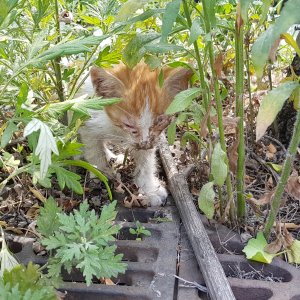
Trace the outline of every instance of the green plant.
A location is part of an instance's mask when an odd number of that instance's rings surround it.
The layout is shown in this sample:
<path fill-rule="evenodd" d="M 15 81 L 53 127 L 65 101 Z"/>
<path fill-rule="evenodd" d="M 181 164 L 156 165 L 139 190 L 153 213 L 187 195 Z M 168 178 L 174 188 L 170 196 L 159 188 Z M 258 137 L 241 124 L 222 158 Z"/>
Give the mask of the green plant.
<path fill-rule="evenodd" d="M 144 227 L 139 221 L 136 221 L 135 224 L 136 228 L 130 228 L 129 231 L 131 234 L 136 236 L 136 240 L 141 242 L 142 236 L 151 236 L 151 232 Z"/>
<path fill-rule="evenodd" d="M 42 274 L 39 270 L 38 266 L 33 265 L 30 261 L 27 267 L 23 265 L 19 265 L 15 267 L 9 271 L 5 270 L 3 275 L 0 279 L 0 294 L 2 300 L 12 300 L 10 299 L 19 300 L 54 300 L 58 299 L 55 289 L 51 286 L 48 285 L 48 281 L 43 278 Z"/>
<path fill-rule="evenodd" d="M 62 212 L 57 206 L 54 200 L 50 198 L 46 202 L 44 207 L 41 212 L 37 222 L 39 232 L 43 235 L 41 242 L 51 254 L 47 265 L 48 273 L 47 275 L 51 277 L 60 277 L 62 267 L 69 272 L 74 268 L 80 270 L 85 278 L 87 285 L 91 284 L 93 277 L 99 278 L 104 277 L 108 278 L 112 277 L 116 277 L 118 273 L 124 273 L 127 264 L 121 262 L 122 254 L 115 255 L 116 246 L 111 244 L 115 240 L 114 236 L 119 232 L 119 226 L 113 224 L 116 214 L 115 208 L 116 206 L 116 201 L 114 201 L 107 206 L 103 207 L 100 217 L 97 216 L 94 210 L 89 210 L 88 202 L 84 202 L 80 205 L 79 209 L 68 215 Z"/>

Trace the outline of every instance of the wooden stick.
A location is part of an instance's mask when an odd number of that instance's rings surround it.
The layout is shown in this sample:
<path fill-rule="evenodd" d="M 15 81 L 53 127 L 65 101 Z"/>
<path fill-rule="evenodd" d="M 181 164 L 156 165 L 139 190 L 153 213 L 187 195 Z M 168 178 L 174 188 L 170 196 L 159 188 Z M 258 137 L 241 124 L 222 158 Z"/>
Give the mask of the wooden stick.
<path fill-rule="evenodd" d="M 160 155 L 167 176 L 169 189 L 174 199 L 191 244 L 199 266 L 203 275 L 211 299 L 216 300 L 233 300 L 235 298 L 218 258 L 200 219 L 199 212 L 197 211 L 190 193 L 186 179 L 183 174 L 179 174 L 173 160 L 173 158 L 165 137 L 163 137 L 159 148 Z"/>

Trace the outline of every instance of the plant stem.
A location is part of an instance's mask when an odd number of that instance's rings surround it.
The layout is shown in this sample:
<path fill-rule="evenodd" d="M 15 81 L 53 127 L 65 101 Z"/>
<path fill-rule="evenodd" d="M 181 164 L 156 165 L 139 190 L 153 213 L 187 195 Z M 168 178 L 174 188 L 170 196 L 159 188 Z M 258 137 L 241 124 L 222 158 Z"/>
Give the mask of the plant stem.
<path fill-rule="evenodd" d="M 250 50 L 249 46 L 250 44 L 250 40 L 249 31 L 248 31 L 245 36 L 245 53 L 246 59 L 247 79 L 247 87 L 249 95 L 249 116 L 250 132 L 250 136 L 251 146 L 253 147 L 255 142 L 255 138 L 254 134 L 255 126 L 254 122 L 255 118 L 254 113 L 254 109 L 252 99 L 251 87 L 250 80 L 250 54 L 249 56 Z"/>
<path fill-rule="evenodd" d="M 208 49 L 209 54 L 210 64 L 212 74 L 212 78 L 214 85 L 215 98 L 216 104 L 218 121 L 218 125 L 220 137 L 220 142 L 222 150 L 227 154 L 226 147 L 225 136 L 224 132 L 223 119 L 223 112 L 219 86 L 217 75 L 214 66 L 215 59 L 212 41 L 211 39 L 206 41 Z M 228 201 L 230 204 L 231 219 L 234 221 L 234 211 L 233 198 L 232 185 L 230 176 L 230 172 L 228 171 L 226 182 Z M 205 27 L 206 35 L 211 34 L 211 26 L 207 2 L 209 0 L 202 0 L 204 16 Z M 226 163 L 229 171 L 229 164 L 228 159 Z"/>
<path fill-rule="evenodd" d="M 53 66 L 55 74 L 56 80 L 56 87 L 58 95 L 60 102 L 64 102 L 65 100 L 64 90 L 62 80 L 62 74 L 61 67 L 60 62 L 61 64 L 61 59 L 62 58 L 58 57 L 53 61 Z M 58 44 L 61 40 L 61 35 L 59 17 L 59 11 L 58 0 L 55 0 L 55 18 L 56 26 L 57 40 Z M 65 126 L 68 124 L 67 114 L 65 113 L 63 117 L 62 122 Z"/>
<path fill-rule="evenodd" d="M 196 40 L 193 44 L 195 52 L 196 59 L 198 67 L 198 73 L 200 81 L 200 86 L 202 90 L 202 94 L 204 103 L 204 105 L 207 112 L 210 106 L 210 99 L 208 89 L 208 87 L 206 83 L 204 74 L 203 65 L 201 61 L 200 52 L 197 42 Z M 187 21 L 189 28 L 191 28 L 192 24 L 190 13 L 186 0 L 182 0 L 184 11 Z M 208 117 L 207 124 L 209 133 L 211 134 L 212 130 L 210 119 L 210 117 Z"/>
<path fill-rule="evenodd" d="M 242 218 L 245 216 L 246 208 L 244 193 L 244 181 L 245 159 L 245 152 L 244 129 L 244 102 L 243 98 L 244 80 L 244 57 L 243 50 L 244 36 L 243 21 L 238 20 L 242 18 L 238 12 L 236 19 L 235 41 L 236 63 L 236 116 L 239 117 L 238 128 L 239 141 L 238 150 L 237 172 L 236 177 L 237 199 L 237 214 L 238 218 Z M 240 3 L 237 4 L 240 5 Z"/>
<path fill-rule="evenodd" d="M 291 171 L 293 162 L 296 154 L 298 146 L 300 142 L 300 109 L 297 113 L 297 118 L 294 127 L 293 133 L 288 150 L 287 151 L 287 155 L 283 167 L 281 176 L 278 185 L 277 185 L 273 199 L 271 203 L 271 206 L 267 220 L 265 225 L 264 234 L 267 240 L 269 238 L 276 216 L 279 211 L 281 200 L 284 190 L 286 184 Z"/>

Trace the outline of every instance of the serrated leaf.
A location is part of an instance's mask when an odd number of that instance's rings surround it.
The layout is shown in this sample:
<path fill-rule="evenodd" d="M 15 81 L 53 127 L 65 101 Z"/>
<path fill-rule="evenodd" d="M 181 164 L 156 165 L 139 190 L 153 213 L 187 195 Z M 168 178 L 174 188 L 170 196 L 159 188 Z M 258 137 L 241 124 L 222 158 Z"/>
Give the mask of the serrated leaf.
<path fill-rule="evenodd" d="M 166 111 L 166 114 L 173 114 L 177 112 L 180 112 L 187 108 L 192 102 L 195 98 L 200 96 L 201 92 L 202 91 L 198 88 L 193 87 L 195 88 L 190 88 L 179 93 L 174 97 L 174 99 L 169 106 Z"/>
<path fill-rule="evenodd" d="M 281 84 L 276 88 L 270 91 L 264 98 L 261 103 L 257 117 L 256 136 L 256 142 L 263 136 L 267 129 L 272 123 L 275 119 L 278 113 L 281 109 L 285 101 L 291 94 L 295 88 L 299 87 L 299 83 L 295 82 L 286 82 Z"/>
<path fill-rule="evenodd" d="M 166 6 L 165 12 L 163 15 L 162 21 L 161 36 L 161 42 L 167 42 L 167 38 L 171 31 L 173 27 L 173 25 L 176 20 L 179 10 L 181 2 L 181 0 L 172 0 L 174 1 L 168 3 Z"/>
<path fill-rule="evenodd" d="M 146 45 L 159 38 L 160 36 L 159 34 L 155 33 L 152 33 L 148 34 L 139 34 L 137 35 L 128 43 L 123 52 L 123 57 L 127 65 L 131 68 L 132 68 L 142 59 L 144 55 L 147 51 L 145 48 Z"/>
<path fill-rule="evenodd" d="M 214 182 L 209 182 L 205 184 L 201 189 L 198 200 L 198 205 L 201 211 L 205 214 L 208 219 L 212 219 L 215 211 L 214 204 L 215 193 L 213 188 Z"/>
<path fill-rule="evenodd" d="M 39 157 L 41 162 L 40 167 L 41 178 L 43 178 L 47 175 L 48 168 L 51 164 L 51 154 L 52 152 L 59 155 L 55 139 L 54 138 L 49 127 L 41 121 L 37 119 L 33 118 L 26 126 L 24 130 L 24 137 L 29 135 L 36 131 L 40 130 L 40 132 L 37 146 L 35 150 L 35 154 Z"/>
<path fill-rule="evenodd" d="M 214 181 L 217 185 L 222 186 L 224 183 L 226 179 L 228 172 L 227 163 L 226 165 L 227 157 L 226 153 L 222 150 L 221 145 L 220 143 L 217 143 L 214 148 L 212 156 L 211 167 L 211 172 L 213 176 L 214 180 Z"/>
<path fill-rule="evenodd" d="M 300 264 L 300 241 L 295 239 L 291 247 L 288 248 L 287 255 L 289 263 Z"/>
<path fill-rule="evenodd" d="M 247 244 L 242 251 L 246 254 L 247 259 L 269 264 L 273 261 L 271 260 L 277 255 L 275 254 L 270 254 L 263 249 L 267 246 L 267 242 L 262 232 L 258 232 L 257 237 L 255 238 L 250 239 Z"/>
<path fill-rule="evenodd" d="M 203 34 L 203 30 L 201 26 L 201 22 L 200 18 L 195 18 L 192 23 L 192 25 L 190 31 L 190 35 L 188 43 L 190 45 L 197 40 L 200 35 Z"/>
<path fill-rule="evenodd" d="M 58 231 L 59 225 L 58 215 L 62 210 L 58 206 L 55 200 L 51 197 L 50 196 L 44 204 L 44 207 L 41 207 L 39 216 L 37 220 L 38 231 L 44 236 L 47 237 L 53 235 L 53 234 L 57 229 Z"/>
<path fill-rule="evenodd" d="M 63 190 L 65 187 L 66 186 L 78 194 L 82 194 L 83 192 L 82 186 L 81 185 L 79 181 L 80 181 L 81 177 L 75 173 L 67 170 L 64 168 L 57 166 L 53 166 L 53 168 L 57 176 L 58 182 L 61 189 Z"/>
<path fill-rule="evenodd" d="M 85 145 L 80 143 L 74 142 L 69 142 L 65 144 L 58 142 L 57 147 L 58 145 L 59 155 L 59 159 L 61 160 L 75 156 L 81 154 L 82 152 L 80 149 Z"/>
<path fill-rule="evenodd" d="M 4 131 L 2 135 L 1 142 L 1 148 L 3 148 L 8 144 L 12 137 L 13 133 L 17 131 L 18 130 L 18 126 L 12 121 L 9 121 L 7 124 L 7 126 Z"/>
<path fill-rule="evenodd" d="M 41 278 L 41 274 L 38 269 L 39 266 L 34 265 L 30 261 L 27 266 L 21 265 L 17 266 L 9 272 L 5 270 L 3 278 L 0 278 L 0 290 L 1 300 L 57 300 L 56 294 L 54 288 L 42 282 Z"/>
<path fill-rule="evenodd" d="M 276 19 L 275 24 L 270 26 L 267 30 L 260 35 L 253 45 L 252 50 L 252 61 L 258 77 L 262 77 L 263 73 L 264 66 L 268 59 L 271 50 L 275 42 L 275 41 L 279 39 L 281 34 L 285 33 L 292 25 L 300 22 L 300 16 L 298 12 L 300 5 L 300 0 L 294 0 L 286 2 L 283 8 L 280 16 Z"/>

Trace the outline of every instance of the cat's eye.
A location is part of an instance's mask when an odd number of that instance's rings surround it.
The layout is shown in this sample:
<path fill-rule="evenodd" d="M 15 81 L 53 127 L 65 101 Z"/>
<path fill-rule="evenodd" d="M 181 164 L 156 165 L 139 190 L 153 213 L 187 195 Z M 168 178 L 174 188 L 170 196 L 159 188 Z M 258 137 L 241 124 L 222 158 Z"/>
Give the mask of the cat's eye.
<path fill-rule="evenodd" d="M 127 123 L 123 123 L 126 129 L 131 132 L 131 133 L 135 135 L 135 134 L 139 133 L 138 132 L 135 127 L 135 126 L 132 125 Z"/>

